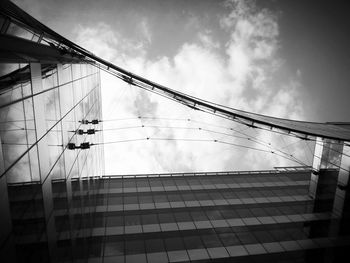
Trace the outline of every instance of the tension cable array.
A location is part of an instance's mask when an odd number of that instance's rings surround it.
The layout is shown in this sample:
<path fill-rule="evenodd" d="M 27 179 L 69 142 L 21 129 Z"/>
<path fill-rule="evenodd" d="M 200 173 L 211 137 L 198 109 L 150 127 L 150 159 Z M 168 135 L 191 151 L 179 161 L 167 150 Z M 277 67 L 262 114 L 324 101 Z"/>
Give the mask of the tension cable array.
<path fill-rule="evenodd" d="M 78 149 L 84 150 L 88 149 L 92 146 L 97 145 L 102 145 L 120 143 L 142 141 L 147 141 L 151 140 L 156 141 L 180 141 L 203 142 L 212 142 L 224 144 L 243 148 L 250 149 L 263 152 L 271 153 L 302 165 L 306 165 L 305 163 L 298 159 L 294 156 L 278 149 L 274 149 L 271 145 L 271 143 L 261 142 L 257 139 L 250 136 L 242 132 L 232 128 L 228 128 L 223 126 L 213 125 L 222 128 L 228 129 L 232 131 L 237 132 L 245 136 L 246 137 L 216 131 L 200 127 L 191 127 L 150 125 L 143 125 L 122 127 L 101 130 L 89 129 L 85 132 L 81 129 L 76 131 L 76 134 L 82 135 L 83 134 L 93 134 L 98 131 L 108 131 L 125 129 L 142 128 L 156 128 L 179 129 L 185 129 L 203 131 L 243 139 L 257 143 L 265 147 L 269 147 L 271 150 L 266 150 L 250 146 L 243 145 L 220 140 L 216 139 L 204 139 L 182 138 L 163 138 L 151 137 L 131 139 L 121 140 L 109 142 L 90 143 L 86 142 L 81 144 L 77 147 L 74 143 L 69 144 L 67 148 L 71 150 Z M 142 117 L 140 116 L 136 118 L 127 118 L 112 120 L 105 120 L 108 121 L 139 119 L 143 118 L 147 119 L 148 117 Z M 82 120 L 81 123 L 85 124 L 92 123 L 96 124 L 97 122 Z M 191 121 L 190 119 L 175 119 L 178 120 L 182 120 Z M 163 119 L 171 120 L 171 118 L 158 118 Z M 199 121 L 192 120 L 193 122 L 202 123 Z M 203 123 L 201 124 L 211 125 L 213 124 Z M 150 119 L 155 119 L 157 118 L 149 117 Z"/>
<path fill-rule="evenodd" d="M 186 127 L 178 126 L 146 125 L 138 125 L 134 126 L 130 126 L 114 128 L 100 130 L 96 129 L 87 129 L 85 132 L 82 128 L 75 131 L 70 131 L 80 135 L 86 134 L 91 135 L 101 131 L 109 131 L 122 130 L 140 128 L 148 128 L 171 129 L 175 129 L 196 130 L 203 131 L 236 138 L 241 139 L 245 139 L 256 143 L 269 148 L 276 152 L 276 151 L 281 153 L 292 158 L 296 158 L 291 154 L 289 154 L 281 150 L 282 149 L 273 148 L 271 144 L 258 139 L 251 136 L 241 131 L 231 128 L 225 128 L 238 133 L 244 135 L 244 136 L 235 135 L 212 130 L 200 127 Z M 332 149 L 334 152 L 341 153 L 339 151 Z M 342 153 L 346 156 L 350 157 L 348 154 Z M 294 160 L 300 163 L 300 160 L 296 159 Z M 324 145 L 323 147 L 330 149 L 330 148 Z M 291 143 L 293 144 L 298 143 L 298 141 Z M 67 148 L 72 149 L 76 149 L 79 147 L 73 148 Z M 81 149 L 86 149 L 88 148 L 81 147 Z M 288 145 L 284 147 L 291 146 Z M 197 122 L 199 121 L 194 121 Z M 88 122 L 91 123 L 93 122 Z M 221 127 L 224 128 L 226 127 Z"/>
<path fill-rule="evenodd" d="M 75 131 L 70 131 L 80 135 L 86 134 L 89 135 L 95 134 L 95 132 L 104 131 L 109 131 L 125 129 L 142 128 L 155 128 L 178 129 L 183 129 L 203 131 L 243 139 L 254 142 L 265 147 L 269 147 L 269 150 L 233 143 L 216 139 L 204 139 L 182 138 L 163 138 L 151 137 L 131 139 L 121 140 L 109 142 L 100 142 L 96 143 L 82 142 L 79 147 L 73 143 L 68 143 L 67 149 L 72 150 L 78 149 L 83 150 L 90 149 L 91 146 L 100 145 L 141 141 L 180 141 L 203 142 L 211 142 L 224 144 L 253 150 L 257 151 L 270 153 L 275 155 L 297 163 L 300 165 L 307 166 L 307 164 L 297 158 L 293 154 L 289 154 L 279 149 L 272 147 L 271 143 L 264 142 L 261 140 L 248 135 L 242 131 L 239 131 L 235 129 L 222 126 L 214 125 L 215 126 L 233 131 L 245 136 L 246 137 L 216 131 L 200 127 L 187 127 L 175 126 L 153 125 L 146 125 L 142 124 L 142 125 L 122 127 L 107 129 L 100 130 L 94 129 L 87 129 L 85 132 L 82 128 Z M 104 120 L 107 121 L 128 120 L 133 119 L 153 119 L 151 120 L 160 119 L 184 121 L 191 121 L 208 125 L 213 125 L 208 123 L 203 122 L 189 119 L 182 119 L 146 117 L 139 116 L 136 118 L 126 118 L 110 120 Z M 104 121 L 95 119 L 91 121 L 82 119 L 84 120 L 78 121 L 82 124 L 91 124 L 95 125 Z M 348 172 L 348 170 L 338 166 L 336 166 L 340 169 Z M 334 165 L 336 164 L 330 163 Z"/>
<path fill-rule="evenodd" d="M 150 140 L 168 140 L 166 141 L 175 140 L 182 141 L 215 142 L 260 151 L 271 153 L 302 165 L 308 165 L 303 162 L 292 154 L 290 154 L 281 149 L 274 147 L 268 142 L 264 142 L 264 141 L 237 129 L 230 127 L 221 126 L 208 123 L 187 118 L 167 118 L 147 117 L 139 116 L 134 118 L 121 118 L 117 119 L 103 120 L 106 122 L 139 119 L 164 120 L 182 121 L 191 122 L 214 126 L 232 131 L 244 136 L 242 136 L 216 131 L 211 129 L 207 129 L 202 127 L 189 127 L 177 126 L 155 125 L 145 125 L 145 124 L 133 126 L 119 127 L 115 128 L 105 129 L 102 131 L 108 131 L 141 128 L 180 129 L 193 130 L 204 131 L 221 135 L 239 138 L 240 139 L 245 139 L 263 146 L 269 148 L 269 150 L 259 149 L 259 148 L 242 145 L 215 139 L 206 139 L 202 140 L 196 139 L 174 138 L 156 138 L 150 137 L 134 139 L 123 140 L 112 142 L 107 142 L 102 144 L 108 144 L 128 142 Z M 329 163 L 334 165 L 340 169 L 345 171 L 349 171 L 335 164 Z M 342 154 L 342 153 L 332 148 L 332 150 L 338 153 Z M 323 147 L 331 149 L 330 147 L 323 144 Z M 300 142 L 305 140 L 298 138 Z M 298 141 L 291 143 L 293 144 L 298 143 Z M 285 147 L 291 146 L 290 144 Z M 347 154 L 344 155 L 348 156 Z"/>
<path fill-rule="evenodd" d="M 309 166 L 303 162 L 299 160 L 295 159 L 295 157 L 290 157 L 279 154 L 276 151 L 260 149 L 259 148 L 242 145 L 224 141 L 215 139 L 204 139 L 182 138 L 161 138 L 145 137 L 147 138 L 142 138 L 130 139 L 114 141 L 110 142 L 92 143 L 87 142 L 79 144 L 81 145 L 76 147 L 74 143 L 68 144 L 68 149 L 72 150 L 79 149 L 83 150 L 88 149 L 90 149 L 91 146 L 100 145 L 114 144 L 131 142 L 144 141 L 171 141 L 204 142 L 211 142 L 224 144 L 242 148 L 251 149 L 257 151 L 269 153 L 273 154 L 297 163 L 304 166 Z"/>

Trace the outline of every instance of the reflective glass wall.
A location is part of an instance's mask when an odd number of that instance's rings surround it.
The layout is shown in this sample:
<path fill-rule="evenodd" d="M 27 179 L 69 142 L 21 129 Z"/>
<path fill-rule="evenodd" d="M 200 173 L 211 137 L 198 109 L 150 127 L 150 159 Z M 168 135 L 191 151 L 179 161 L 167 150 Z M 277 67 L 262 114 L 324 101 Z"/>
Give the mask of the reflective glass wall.
<path fill-rule="evenodd" d="M 315 211 L 315 199 L 309 196 L 310 170 L 288 171 L 233 172 L 178 174 L 157 174 L 102 177 L 85 180 L 71 180 L 72 196 L 68 203 L 69 190 L 65 181 L 56 180 L 53 184 L 53 216 L 55 220 L 53 248 L 51 254 L 47 252 L 50 242 L 50 237 L 36 236 L 39 232 L 43 233 L 49 226 L 40 212 L 24 215 L 22 224 L 14 228 L 22 236 L 16 244 L 18 262 L 42 261 L 59 262 L 148 262 L 329 262 L 342 262 L 343 258 L 350 246 L 349 234 L 341 231 L 334 231 L 334 225 L 338 222 L 331 211 Z M 30 188 L 25 185 L 14 185 L 9 188 L 12 206 L 25 200 Z M 31 228 L 22 228 L 23 222 Z M 17 191 L 17 198 L 11 195 Z"/>
<path fill-rule="evenodd" d="M 104 166 L 103 147 L 97 144 L 103 142 L 102 131 L 100 76 L 99 69 L 92 65 L 84 63 L 68 64 L 42 64 L 38 63 L 18 64 L 8 64 L 2 63 L 0 67 L 1 71 L 0 82 L 1 91 L 0 96 L 0 128 L 1 152 L 0 156 L 1 188 L 1 209 L 3 215 L 1 219 L 1 254 L 14 257 L 9 261 L 36 259 L 46 261 L 57 251 L 57 225 L 53 211 L 54 191 L 53 186 L 57 182 L 63 182 L 60 186 L 61 191 L 60 196 L 65 199 L 67 209 L 64 213 L 65 216 L 74 218 L 78 213 L 71 214 L 71 210 L 79 207 L 81 212 L 85 210 L 85 202 L 78 204 L 73 202 L 74 196 L 90 187 L 90 178 L 100 177 L 104 172 Z M 84 142 L 87 147 L 81 147 Z"/>
<path fill-rule="evenodd" d="M 0 98 L 1 102 L 0 120 L 1 126 L 0 134 L 1 136 L 4 166 L 8 179 L 8 183 L 20 183 L 44 180 L 47 175 L 40 179 L 39 172 L 38 148 L 33 146 L 45 141 L 45 148 L 51 179 L 62 179 L 70 177 L 80 177 L 83 172 L 84 163 L 88 164 L 89 175 L 100 175 L 103 170 L 103 164 L 99 158 L 93 159 L 88 156 L 103 155 L 102 148 L 97 146 L 83 151 L 74 151 L 66 149 L 69 142 L 78 145 L 83 142 L 97 143 L 102 141 L 102 134 L 98 132 L 94 134 L 78 134 L 77 130 L 81 129 L 85 132 L 89 129 L 101 130 L 101 121 L 97 124 L 83 124 L 81 120 L 101 120 L 101 106 L 99 70 L 93 66 L 86 64 L 49 65 L 31 64 L 23 67 L 7 75 L 7 79 L 22 77 L 21 81 L 16 81 L 2 90 Z M 7 84 L 5 77 L 0 84 Z M 33 87 L 31 83 L 36 83 L 38 87 Z"/>

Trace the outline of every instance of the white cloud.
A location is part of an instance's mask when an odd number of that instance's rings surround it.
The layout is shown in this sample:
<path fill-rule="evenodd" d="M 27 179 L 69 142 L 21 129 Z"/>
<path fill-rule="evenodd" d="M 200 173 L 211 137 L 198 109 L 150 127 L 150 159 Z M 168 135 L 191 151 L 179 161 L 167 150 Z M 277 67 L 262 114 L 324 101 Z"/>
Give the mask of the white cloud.
<path fill-rule="evenodd" d="M 203 45 L 205 47 L 210 49 L 211 48 L 217 49 L 220 48 L 220 42 L 218 41 L 214 41 L 213 36 L 212 38 L 211 33 L 208 29 L 206 32 L 200 32 L 198 33 L 198 37 L 200 41 Z"/>
<path fill-rule="evenodd" d="M 277 75 L 284 70 L 284 62 L 278 56 L 278 38 L 279 34 L 277 17 L 267 10 L 258 10 L 251 2 L 241 1 L 230 1 L 226 3 L 231 9 L 231 13 L 220 21 L 221 27 L 229 33 L 230 39 L 226 44 L 213 41 L 208 30 L 204 28 L 198 34 L 199 42 L 185 43 L 173 57 L 162 57 L 152 60 L 146 58 L 145 43 L 133 41 L 122 36 L 106 24 L 99 24 L 92 28 L 77 28 L 78 40 L 81 45 L 116 64 L 161 84 L 183 92 L 232 107 L 280 117 L 302 119 L 302 106 L 298 101 L 298 91 L 300 87 L 300 73 L 282 82 L 275 81 Z M 286 160 L 264 153 L 212 142 L 157 141 L 148 140 L 139 142 L 115 144 L 106 146 L 106 163 L 107 173 L 161 172 L 200 170 L 255 169 L 263 169 L 286 164 Z M 109 119 L 143 115 L 157 117 L 188 118 L 232 127 L 237 124 L 197 112 L 155 95 L 137 89 L 103 74 L 102 78 L 104 109 L 104 116 Z M 121 140 L 127 138 L 144 138 L 148 137 L 175 138 L 217 139 L 264 149 L 270 149 L 244 140 L 239 140 L 229 137 L 197 130 L 154 128 L 133 129 L 105 132 L 105 141 Z M 137 119 L 123 122 L 105 123 L 105 128 L 125 127 L 135 125 L 148 125 L 176 126 L 191 128 L 205 127 L 228 133 L 228 130 L 188 121 L 150 120 Z M 280 138 L 270 133 L 265 133 L 248 130 L 247 132 L 264 141 L 269 141 L 272 145 L 281 146 Z M 144 19 L 140 24 L 148 43 L 152 42 L 152 35 Z M 225 52 L 219 52 L 218 47 L 223 47 Z"/>
<path fill-rule="evenodd" d="M 146 40 L 147 44 L 151 44 L 152 40 L 152 34 L 150 30 L 149 25 L 146 19 L 143 19 L 140 24 L 140 28 L 141 34 L 145 40 Z"/>

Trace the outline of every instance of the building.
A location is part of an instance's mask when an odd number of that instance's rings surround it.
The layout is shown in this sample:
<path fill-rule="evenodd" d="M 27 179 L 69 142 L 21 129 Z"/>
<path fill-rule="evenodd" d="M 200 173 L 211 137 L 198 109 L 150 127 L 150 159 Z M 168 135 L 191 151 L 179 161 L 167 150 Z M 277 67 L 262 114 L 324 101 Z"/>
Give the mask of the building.
<path fill-rule="evenodd" d="M 102 130 L 102 124 L 84 124 L 81 120 L 101 120 L 101 112 L 99 70 L 89 64 L 50 64 L 47 71 L 48 65 L 36 63 L 22 64 L 20 68 L 4 76 L 3 80 L 14 78 L 7 90 L 3 89 L 2 98 L 10 105 L 1 109 L 1 150 L 0 159 L 2 163 L 1 174 L 5 173 L 1 178 L 2 199 L 1 197 L 2 218 L 8 226 L 1 230 L 12 230 L 13 242 L 17 244 L 18 239 L 22 233 L 35 230 L 29 240 L 33 241 L 44 238 L 56 240 L 50 233 L 54 233 L 53 195 L 52 182 L 63 180 L 67 183 L 71 200 L 74 191 L 78 191 L 83 185 L 82 181 L 77 185 L 71 186 L 72 182 L 81 178 L 97 177 L 103 175 L 103 147 L 95 145 L 86 149 L 70 149 L 69 145 L 81 147 L 82 143 L 103 141 L 102 133 L 86 134 L 88 130 Z M 8 233 L 2 233 L 2 241 L 8 240 Z M 17 82 L 18 74 L 22 75 L 21 80 Z M 13 205 L 15 200 L 21 200 L 17 202 L 16 209 Z M 21 196 L 21 189 L 25 189 L 25 194 Z M 23 100 L 25 94 L 29 94 L 27 99 Z M 23 221 L 23 218 L 30 218 L 30 221 Z M 18 237 L 16 233 L 21 233 Z"/>
<path fill-rule="evenodd" d="M 30 27 L 16 19 L 16 15 L 10 16 L 12 5 L 2 0 L 0 12 L 1 47 L 0 80 L 0 179 L 1 234 L 0 238 L 2 259 L 11 257 L 13 262 L 15 255 L 19 253 L 18 246 L 23 243 L 29 244 L 45 239 L 51 251 L 56 241 L 52 182 L 62 180 L 66 182 L 70 200 L 74 197 L 72 192 L 84 187 L 79 178 L 97 177 L 103 174 L 104 168 L 103 147 L 96 145 L 90 147 L 89 142 L 103 142 L 102 133 L 96 131 L 103 129 L 100 121 L 102 112 L 101 107 L 100 71 L 93 63 L 72 52 L 55 47 L 55 40 L 45 35 L 40 28 Z M 80 147 L 88 142 L 84 149 L 70 149 L 75 147 Z M 72 187 L 72 182 L 77 180 L 79 184 Z M 24 233 L 31 233 L 27 238 Z"/>
<path fill-rule="evenodd" d="M 346 215 L 337 218 L 333 210 L 334 197 L 323 191 L 323 195 L 316 198 L 310 197 L 310 169 L 303 167 L 297 168 L 282 168 L 270 171 L 146 175 L 75 179 L 71 181 L 71 200 L 66 180 L 59 179 L 52 182 L 53 215 L 54 225 L 51 230 L 45 219 L 45 207 L 40 205 L 44 198 L 41 194 L 33 197 L 32 193 L 41 189 L 41 184 L 15 184 L 8 187 L 16 255 L 18 262 L 42 261 L 73 262 L 184 262 L 188 261 L 239 262 L 332 262 L 341 261 L 350 244 Z M 23 206 L 32 208 L 23 213 Z M 336 184 L 327 188 L 333 191 Z"/>
<path fill-rule="evenodd" d="M 316 134 L 334 139 L 317 139 L 313 167 L 287 167 L 264 171 L 162 174 L 146 174 L 115 176 L 104 176 L 102 138 L 100 73 L 101 63 L 107 64 L 49 29 L 9 2 L 3 0 L 0 4 L 0 123 L 0 208 L 0 255 L 3 262 L 226 262 L 341 262 L 350 246 L 349 226 L 349 178 L 350 156 L 348 152 L 349 145 L 332 137 L 348 138 L 349 125 L 336 123 L 322 126 L 321 134 L 312 126 L 304 125 L 299 131 L 307 133 L 305 139 L 309 139 Z M 139 85 L 140 78 L 115 74 L 129 83 Z M 286 119 L 279 127 L 286 127 L 291 124 Z"/>

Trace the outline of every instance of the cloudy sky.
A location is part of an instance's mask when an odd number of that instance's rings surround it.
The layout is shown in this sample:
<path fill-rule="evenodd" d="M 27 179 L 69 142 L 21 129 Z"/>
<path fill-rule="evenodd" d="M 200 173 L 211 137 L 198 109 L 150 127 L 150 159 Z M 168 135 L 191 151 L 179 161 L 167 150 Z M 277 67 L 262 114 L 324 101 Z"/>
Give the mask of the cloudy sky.
<path fill-rule="evenodd" d="M 15 0 L 15 3 L 42 22 L 64 36 L 106 59 L 135 73 L 177 90 L 235 108 L 286 118 L 323 122 L 328 121 L 349 121 L 349 90 L 350 42 L 347 25 L 349 9 L 339 1 L 332 1 L 331 7 L 327 1 L 284 0 L 242 1 L 213 1 L 209 0 L 177 1 L 156 0 L 82 1 Z M 291 154 L 306 164 L 310 164 L 313 145 L 283 136 L 252 130 L 240 125 L 202 114 L 136 88 L 103 74 L 102 83 L 105 129 L 104 134 L 106 142 L 143 139 L 106 145 L 106 174 L 164 172 L 268 169 L 277 166 L 297 164 L 279 156 L 256 150 L 232 145 L 237 144 L 263 150 L 280 149 L 279 155 Z M 258 139 L 258 144 L 241 137 L 245 134 Z M 159 140 L 143 140 L 148 137 Z"/>

